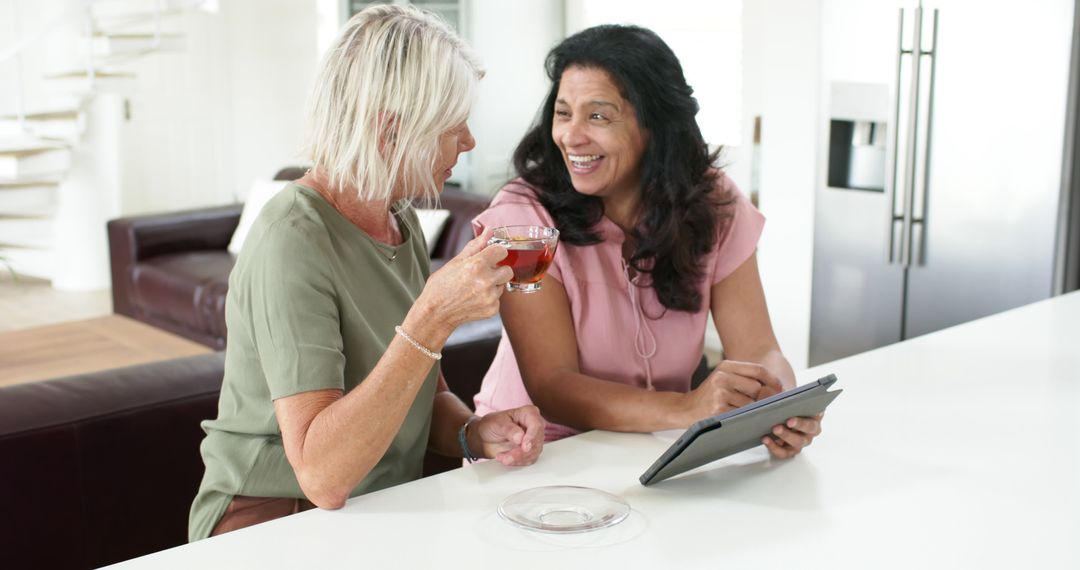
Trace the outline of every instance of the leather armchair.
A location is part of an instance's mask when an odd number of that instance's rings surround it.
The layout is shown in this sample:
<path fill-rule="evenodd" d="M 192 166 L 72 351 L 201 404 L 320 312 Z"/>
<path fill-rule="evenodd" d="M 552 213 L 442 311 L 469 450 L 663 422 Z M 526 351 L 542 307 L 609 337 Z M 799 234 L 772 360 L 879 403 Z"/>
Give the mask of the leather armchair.
<path fill-rule="evenodd" d="M 228 277 L 236 258 L 226 249 L 239 222 L 242 204 L 182 212 L 124 218 L 110 221 L 107 226 L 111 261 L 113 307 L 115 312 L 147 323 L 219 350 L 225 347 L 224 303 L 228 285 Z"/>

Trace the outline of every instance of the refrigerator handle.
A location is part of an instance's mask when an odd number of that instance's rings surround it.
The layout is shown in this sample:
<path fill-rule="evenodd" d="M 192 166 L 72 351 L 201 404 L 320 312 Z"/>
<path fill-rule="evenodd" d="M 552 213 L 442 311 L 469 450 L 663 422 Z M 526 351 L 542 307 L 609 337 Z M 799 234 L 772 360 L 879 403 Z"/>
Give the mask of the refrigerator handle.
<path fill-rule="evenodd" d="M 905 150 L 903 211 L 901 233 L 901 267 L 908 268 L 911 264 L 913 206 L 916 165 L 915 157 L 918 139 L 918 121 L 920 78 L 920 71 L 922 55 L 921 37 L 922 25 L 922 10 L 921 5 L 914 10 L 914 28 L 912 48 L 912 65 L 910 91 L 908 106 L 907 128 Z"/>
<path fill-rule="evenodd" d="M 924 150 L 920 196 L 917 215 L 913 217 L 912 224 L 920 224 L 918 239 L 909 246 L 914 256 L 914 264 L 921 266 L 926 264 L 927 206 L 931 165 L 931 153 L 936 67 L 938 24 L 938 10 L 934 8 L 932 18 L 931 46 L 929 51 L 921 53 L 928 58 L 930 63 L 926 109 L 925 135 L 926 139 Z M 912 231 L 909 235 L 914 241 L 916 232 Z"/>
<path fill-rule="evenodd" d="M 897 262 L 896 245 L 897 238 L 895 228 L 896 223 L 903 220 L 902 213 L 897 215 L 897 199 L 898 195 L 902 197 L 903 193 L 898 191 L 897 182 L 899 150 L 899 123 L 902 89 L 900 83 L 903 57 L 911 52 L 903 49 L 904 27 L 904 8 L 899 8 L 897 40 L 895 85 L 896 93 L 892 125 L 892 155 L 886 180 L 887 186 L 886 190 L 888 206 L 888 220 L 886 227 L 888 233 L 886 257 L 887 265 Z"/>

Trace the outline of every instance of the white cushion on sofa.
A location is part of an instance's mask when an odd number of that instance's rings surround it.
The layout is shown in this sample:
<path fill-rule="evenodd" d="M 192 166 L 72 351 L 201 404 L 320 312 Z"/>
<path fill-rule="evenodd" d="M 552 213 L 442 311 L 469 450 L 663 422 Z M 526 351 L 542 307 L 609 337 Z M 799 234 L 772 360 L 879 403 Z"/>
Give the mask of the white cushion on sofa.
<path fill-rule="evenodd" d="M 416 211 L 426 242 L 429 255 L 435 247 L 444 227 L 447 222 L 450 215 L 450 211 L 445 209 L 418 209 Z"/>
<path fill-rule="evenodd" d="M 289 183 L 281 181 L 259 179 L 254 181 L 247 195 L 244 199 L 244 205 L 238 225 L 228 246 L 228 251 L 236 255 L 240 253 L 245 239 L 259 213 L 265 204 L 279 191 Z"/>

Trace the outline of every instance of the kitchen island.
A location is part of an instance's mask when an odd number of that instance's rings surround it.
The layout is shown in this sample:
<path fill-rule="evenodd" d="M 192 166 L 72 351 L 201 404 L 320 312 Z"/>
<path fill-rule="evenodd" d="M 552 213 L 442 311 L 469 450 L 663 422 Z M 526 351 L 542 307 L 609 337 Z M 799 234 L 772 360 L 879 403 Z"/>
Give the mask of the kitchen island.
<path fill-rule="evenodd" d="M 548 445 L 537 465 L 514 470 L 486 462 L 353 499 L 342 510 L 307 512 L 120 564 L 118 568 L 497 568 L 501 570 L 527 568 L 945 568 L 1080 568 L 1080 442 L 1075 425 L 1080 407 L 1080 294 L 1072 293 L 800 372 L 800 384 L 834 372 L 843 391 L 823 420 L 824 433 L 801 455 L 789 461 L 772 461 L 761 446 L 646 488 L 636 479 L 680 433 L 624 434 L 594 431 Z M 540 534 L 509 525 L 496 514 L 501 500 L 518 491 L 543 485 L 578 485 L 598 488 L 623 497 L 633 509 L 625 522 L 607 529 L 572 535 Z"/>

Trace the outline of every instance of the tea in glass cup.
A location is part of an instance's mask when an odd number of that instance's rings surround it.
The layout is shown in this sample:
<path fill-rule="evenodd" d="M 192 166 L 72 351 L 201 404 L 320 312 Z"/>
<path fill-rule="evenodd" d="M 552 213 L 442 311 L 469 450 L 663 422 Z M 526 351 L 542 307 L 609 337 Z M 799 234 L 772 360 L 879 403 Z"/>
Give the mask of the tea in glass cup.
<path fill-rule="evenodd" d="M 558 244 L 559 230 L 550 227 L 530 225 L 496 227 L 488 244 L 497 244 L 507 248 L 507 256 L 498 265 L 510 266 L 515 275 L 506 285 L 507 291 L 528 293 L 540 290 L 543 278 L 554 257 Z"/>

